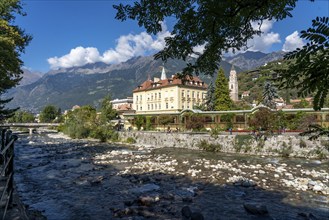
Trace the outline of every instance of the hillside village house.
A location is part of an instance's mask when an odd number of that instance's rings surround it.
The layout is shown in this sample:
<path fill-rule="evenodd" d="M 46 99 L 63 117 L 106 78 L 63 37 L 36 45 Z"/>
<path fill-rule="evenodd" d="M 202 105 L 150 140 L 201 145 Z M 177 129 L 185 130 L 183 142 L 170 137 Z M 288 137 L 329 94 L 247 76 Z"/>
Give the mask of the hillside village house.
<path fill-rule="evenodd" d="M 201 80 L 197 77 L 188 77 L 184 79 L 180 79 L 174 75 L 170 78 L 167 78 L 164 68 L 162 70 L 161 78 L 154 78 L 154 80 L 149 79 L 137 87 L 133 92 L 133 108 L 136 112 L 136 114 L 151 114 L 174 113 L 178 113 L 185 109 L 193 109 L 193 106 L 198 105 L 204 103 L 207 91 L 207 85 Z"/>

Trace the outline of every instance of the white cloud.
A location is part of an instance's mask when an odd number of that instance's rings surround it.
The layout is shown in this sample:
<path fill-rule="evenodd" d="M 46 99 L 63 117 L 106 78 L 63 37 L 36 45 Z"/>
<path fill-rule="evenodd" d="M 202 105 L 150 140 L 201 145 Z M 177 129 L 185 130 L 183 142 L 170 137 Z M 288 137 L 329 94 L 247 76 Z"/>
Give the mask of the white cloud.
<path fill-rule="evenodd" d="M 305 43 L 299 35 L 297 31 L 294 31 L 293 33 L 289 35 L 285 38 L 285 42 L 282 49 L 283 51 L 287 52 L 295 50 L 296 48 L 300 48 L 305 45 Z"/>
<path fill-rule="evenodd" d="M 276 43 L 281 43 L 280 37 L 279 33 L 269 32 L 272 28 L 274 21 L 265 20 L 262 24 L 255 22 L 252 23 L 253 28 L 258 30 L 259 28 L 262 32 L 261 36 L 255 35 L 252 39 L 247 42 L 248 50 L 251 51 L 257 51 L 268 52 L 272 45 Z"/>
<path fill-rule="evenodd" d="M 120 36 L 116 41 L 116 46 L 114 49 L 112 48 L 106 51 L 101 55 L 97 48 L 91 47 L 84 48 L 80 46 L 71 50 L 70 53 L 65 55 L 61 57 L 53 57 L 48 59 L 51 69 L 67 68 L 72 67 L 81 66 L 89 63 L 93 63 L 101 61 L 107 63 L 116 63 L 123 62 L 135 56 L 143 55 L 163 49 L 165 45 L 165 37 L 170 36 L 170 32 L 167 29 L 165 23 L 162 23 L 162 31 L 153 37 L 145 32 L 140 33 L 135 35 L 131 34 Z"/>
<path fill-rule="evenodd" d="M 70 53 L 61 57 L 53 57 L 48 59 L 48 63 L 50 64 L 51 68 L 51 69 L 66 68 L 72 67 L 75 66 L 79 66 L 100 61 L 100 56 L 98 51 L 97 48 L 91 47 L 84 48 L 80 46 L 73 49 L 71 49 Z"/>

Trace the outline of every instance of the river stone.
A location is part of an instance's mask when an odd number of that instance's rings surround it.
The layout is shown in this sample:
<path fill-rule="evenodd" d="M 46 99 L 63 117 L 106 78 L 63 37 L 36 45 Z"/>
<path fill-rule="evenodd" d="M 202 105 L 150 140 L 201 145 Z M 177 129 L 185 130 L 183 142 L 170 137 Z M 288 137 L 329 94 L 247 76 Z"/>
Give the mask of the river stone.
<path fill-rule="evenodd" d="M 253 203 L 244 203 L 243 205 L 246 211 L 252 214 L 257 215 L 264 215 L 268 214 L 268 211 L 266 206 L 261 204 Z"/>
<path fill-rule="evenodd" d="M 181 211 L 183 217 L 188 218 L 190 218 L 192 213 L 189 207 L 190 206 L 184 206 Z"/>
<path fill-rule="evenodd" d="M 129 190 L 133 193 L 143 193 L 148 192 L 155 191 L 160 189 L 160 186 L 157 185 L 152 183 L 148 183 L 150 184 L 145 184 L 137 188 L 136 188 Z"/>
<path fill-rule="evenodd" d="M 204 220 L 204 217 L 201 213 L 197 212 L 193 212 L 191 215 L 191 220 Z"/>
<path fill-rule="evenodd" d="M 313 187 L 313 191 L 322 191 L 322 186 L 318 185 L 316 185 Z"/>
<path fill-rule="evenodd" d="M 138 202 L 140 205 L 145 206 L 151 206 L 157 202 L 157 201 L 159 201 L 154 198 L 150 196 L 141 196 L 140 198 L 139 196 Z"/>

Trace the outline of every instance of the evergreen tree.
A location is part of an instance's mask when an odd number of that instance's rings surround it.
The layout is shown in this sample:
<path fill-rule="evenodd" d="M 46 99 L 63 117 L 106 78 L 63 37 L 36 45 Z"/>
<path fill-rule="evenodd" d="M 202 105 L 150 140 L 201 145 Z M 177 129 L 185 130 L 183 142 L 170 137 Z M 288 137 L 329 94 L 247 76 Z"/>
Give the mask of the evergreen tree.
<path fill-rule="evenodd" d="M 20 69 L 23 64 L 20 58 L 20 54 L 23 53 L 25 48 L 31 40 L 31 36 L 25 34 L 21 28 L 14 24 L 15 19 L 15 15 L 25 15 L 22 10 L 21 4 L 19 0 L 1 0 L 0 3 L 0 96 L 6 92 L 6 90 L 16 86 L 21 79 L 21 74 L 24 72 Z M 7 118 L 12 116 L 17 109 L 8 109 L 4 106 L 13 99 L 0 99 L 0 122 Z"/>
<path fill-rule="evenodd" d="M 215 84 L 214 103 L 214 109 L 217 110 L 222 111 L 229 110 L 232 108 L 233 102 L 230 97 L 230 92 L 228 83 L 228 79 L 225 76 L 223 69 L 221 68 L 218 73 L 218 75 Z"/>
<path fill-rule="evenodd" d="M 264 105 L 270 108 L 274 109 L 276 108 L 275 99 L 278 98 L 279 98 L 276 87 L 275 87 L 268 81 L 266 81 L 264 86 L 263 97 L 262 95 L 263 103 Z"/>
<path fill-rule="evenodd" d="M 58 109 L 53 105 L 47 105 L 49 106 L 45 106 L 45 107 L 40 114 L 40 122 L 45 122 L 47 123 L 54 122 L 55 119 L 59 116 L 58 113 Z"/>
<path fill-rule="evenodd" d="M 209 85 L 207 90 L 206 103 L 205 102 L 206 106 L 206 110 L 211 111 L 215 110 L 215 95 L 214 97 L 215 92 L 215 88 L 212 81 L 211 81 Z"/>
<path fill-rule="evenodd" d="M 109 122 L 111 120 L 115 119 L 117 115 L 117 112 L 114 108 L 113 110 L 113 106 L 111 102 L 111 96 L 109 95 L 102 100 L 101 107 L 101 121 L 104 122 Z"/>

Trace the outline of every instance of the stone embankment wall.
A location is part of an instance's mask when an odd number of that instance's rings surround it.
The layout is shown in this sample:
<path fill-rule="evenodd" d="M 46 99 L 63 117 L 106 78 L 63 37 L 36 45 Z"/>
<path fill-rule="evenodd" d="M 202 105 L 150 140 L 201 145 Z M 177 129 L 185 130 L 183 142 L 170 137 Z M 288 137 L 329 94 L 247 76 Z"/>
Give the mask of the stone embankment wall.
<path fill-rule="evenodd" d="M 324 137 L 313 141 L 308 140 L 308 137 L 304 137 L 297 135 L 286 134 L 282 135 L 264 136 L 257 138 L 251 135 L 217 135 L 188 133 L 174 133 L 152 132 L 119 132 L 119 137 L 122 142 L 133 141 L 136 145 L 153 148 L 166 147 L 170 147 L 196 149 L 211 149 L 214 151 L 230 153 L 240 153 L 244 154 L 276 156 L 291 157 L 295 157 L 318 158 L 323 159 L 329 157 L 329 139 Z"/>

